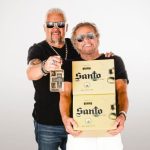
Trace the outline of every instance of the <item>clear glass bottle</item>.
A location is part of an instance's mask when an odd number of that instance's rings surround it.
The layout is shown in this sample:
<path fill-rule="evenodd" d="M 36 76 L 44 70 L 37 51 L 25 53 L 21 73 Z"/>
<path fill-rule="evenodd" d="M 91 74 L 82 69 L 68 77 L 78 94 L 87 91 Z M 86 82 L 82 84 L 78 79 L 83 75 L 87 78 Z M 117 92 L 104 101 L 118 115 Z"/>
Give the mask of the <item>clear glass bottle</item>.
<path fill-rule="evenodd" d="M 64 90 L 64 70 L 62 69 L 57 69 L 59 70 L 54 70 L 50 71 L 50 91 L 53 92 L 59 92 Z"/>

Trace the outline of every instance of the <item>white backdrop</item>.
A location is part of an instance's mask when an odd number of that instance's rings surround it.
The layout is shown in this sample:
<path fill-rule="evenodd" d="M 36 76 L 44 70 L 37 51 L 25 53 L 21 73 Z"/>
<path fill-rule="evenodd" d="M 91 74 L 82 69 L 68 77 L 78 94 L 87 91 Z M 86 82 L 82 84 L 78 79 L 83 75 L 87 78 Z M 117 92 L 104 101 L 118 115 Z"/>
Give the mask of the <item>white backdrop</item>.
<path fill-rule="evenodd" d="M 125 63 L 128 72 L 130 83 L 128 89 L 130 105 L 125 129 L 122 134 L 125 150 L 150 150 L 150 144 L 149 139 L 150 133 L 150 98 L 149 93 L 150 78 L 149 80 L 150 72 L 149 68 L 150 64 L 150 39 L 150 0 L 71 0 L 0 0 L 0 41 L 1 45 L 0 52 L 1 53 L 0 58 L 0 111 L 0 150 L 36 150 L 37 146 L 34 139 L 34 132 L 32 116 L 31 115 L 34 103 L 33 96 L 34 90 L 31 81 L 28 81 L 26 75 L 26 60 L 28 48 L 35 42 L 39 42 L 45 38 L 43 30 L 43 23 L 46 11 L 50 8 L 54 7 L 58 7 L 64 10 L 68 19 L 69 26 L 69 30 L 66 37 L 70 37 L 72 27 L 77 23 L 81 21 L 90 21 L 96 23 L 101 33 L 101 40 L 100 51 L 112 51 L 122 57 Z"/>

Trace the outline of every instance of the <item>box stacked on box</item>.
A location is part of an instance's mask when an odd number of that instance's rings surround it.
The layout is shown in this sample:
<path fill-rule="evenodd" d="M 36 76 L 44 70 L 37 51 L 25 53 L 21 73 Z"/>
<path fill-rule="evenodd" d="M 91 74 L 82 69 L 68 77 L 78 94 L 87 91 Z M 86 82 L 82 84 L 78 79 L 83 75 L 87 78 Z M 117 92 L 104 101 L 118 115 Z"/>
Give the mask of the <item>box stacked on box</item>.
<path fill-rule="evenodd" d="M 114 124 L 116 117 L 116 105 L 115 84 L 115 83 L 114 60 L 112 59 L 108 59 L 106 60 L 102 60 L 80 61 L 73 61 L 72 64 L 72 68 L 73 76 L 72 74 L 73 82 L 73 117 L 79 126 L 73 128 L 76 130 L 81 130 L 83 131 L 81 135 L 82 136 L 107 136 L 107 130 L 114 129 Z"/>

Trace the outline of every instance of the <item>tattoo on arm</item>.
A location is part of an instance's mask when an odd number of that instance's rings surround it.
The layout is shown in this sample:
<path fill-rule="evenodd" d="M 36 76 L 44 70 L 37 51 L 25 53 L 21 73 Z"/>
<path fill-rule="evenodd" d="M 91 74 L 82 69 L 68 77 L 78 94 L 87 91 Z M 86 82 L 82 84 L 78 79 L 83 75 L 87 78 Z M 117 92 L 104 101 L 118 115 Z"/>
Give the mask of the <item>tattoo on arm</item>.
<path fill-rule="evenodd" d="M 41 60 L 37 59 L 33 59 L 28 63 L 31 65 L 36 65 L 41 63 Z"/>

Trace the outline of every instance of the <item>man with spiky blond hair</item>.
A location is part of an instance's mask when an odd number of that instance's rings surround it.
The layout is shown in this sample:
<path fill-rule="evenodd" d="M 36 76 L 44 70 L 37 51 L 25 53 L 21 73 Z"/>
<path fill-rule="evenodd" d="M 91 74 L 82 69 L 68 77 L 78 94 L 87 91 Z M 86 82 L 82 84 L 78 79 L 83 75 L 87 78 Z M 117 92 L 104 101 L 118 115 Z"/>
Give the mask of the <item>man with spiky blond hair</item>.
<path fill-rule="evenodd" d="M 35 134 L 36 140 L 38 144 L 38 150 L 58 150 L 58 148 L 65 150 L 66 148 L 67 135 L 63 125 L 59 109 L 59 99 L 60 97 L 59 92 L 51 92 L 49 89 L 50 75 L 49 71 L 57 69 L 61 67 L 62 62 L 68 59 L 73 59 L 79 56 L 74 49 L 69 38 L 65 38 L 65 34 L 67 30 L 68 26 L 66 22 L 66 18 L 64 13 L 61 9 L 57 8 L 53 8 L 48 10 L 44 24 L 44 29 L 46 36 L 45 40 L 34 45 L 29 48 L 28 55 L 28 62 L 27 73 L 28 79 L 33 81 L 33 84 L 35 89 L 35 93 L 34 98 L 35 102 L 33 111 L 33 115 L 35 128 Z"/>

